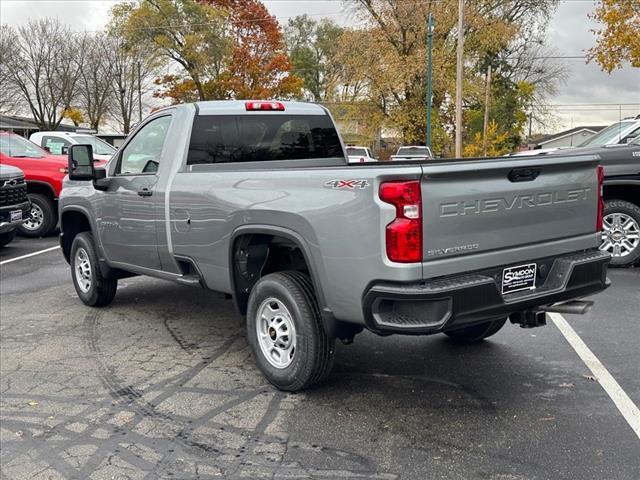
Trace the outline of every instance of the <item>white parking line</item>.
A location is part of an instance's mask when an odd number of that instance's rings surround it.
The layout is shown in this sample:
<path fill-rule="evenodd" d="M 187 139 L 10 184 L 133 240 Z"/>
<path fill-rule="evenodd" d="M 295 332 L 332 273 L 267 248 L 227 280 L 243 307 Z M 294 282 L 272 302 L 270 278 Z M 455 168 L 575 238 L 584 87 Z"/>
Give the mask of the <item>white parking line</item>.
<path fill-rule="evenodd" d="M 34 256 L 49 252 L 60 248 L 60 245 L 38 251 L 32 253 L 17 257 L 2 261 L 0 261 L 0 265 L 2 265 L 20 260 Z"/>
<path fill-rule="evenodd" d="M 612 400 L 627 422 L 640 440 L 640 411 L 604 366 L 582 340 L 562 315 L 555 313 L 550 313 L 549 316 L 568 342 L 591 371 L 599 383 Z"/>

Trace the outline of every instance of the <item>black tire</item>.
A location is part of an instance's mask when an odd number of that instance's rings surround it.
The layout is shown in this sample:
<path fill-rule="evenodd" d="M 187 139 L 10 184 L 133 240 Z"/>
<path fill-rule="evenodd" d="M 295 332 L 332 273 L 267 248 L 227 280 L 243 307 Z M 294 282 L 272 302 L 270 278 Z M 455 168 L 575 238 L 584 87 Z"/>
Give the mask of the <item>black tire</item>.
<path fill-rule="evenodd" d="M 108 279 L 103 276 L 100 270 L 95 249 L 93 238 L 91 232 L 82 232 L 73 239 L 70 256 L 71 275 L 78 297 L 87 305 L 94 307 L 100 307 L 105 306 L 111 303 L 115 296 L 117 288 L 117 279 Z M 84 253 L 90 267 L 87 280 L 89 286 L 85 289 L 80 285 L 76 269 L 83 255 L 80 251 L 81 249 Z"/>
<path fill-rule="evenodd" d="M 464 343 L 466 344 L 478 342 L 497 333 L 504 325 L 506 323 L 507 317 L 505 317 L 483 323 L 450 331 L 444 332 L 452 341 L 459 343 Z"/>
<path fill-rule="evenodd" d="M 334 338 L 329 337 L 324 330 L 312 283 L 308 275 L 293 271 L 286 271 L 267 275 L 261 278 L 252 289 L 248 303 L 247 320 L 247 337 L 254 358 L 258 367 L 270 383 L 280 390 L 294 392 L 304 389 L 323 380 L 330 373 L 334 359 Z M 283 367 L 273 366 L 259 344 L 257 331 L 259 310 L 269 298 L 276 300 L 285 307 L 291 318 L 295 329 L 295 350 L 289 364 Z"/>
<path fill-rule="evenodd" d="M 0 247 L 3 247 L 7 245 L 15 238 L 17 231 L 16 229 L 7 232 L 1 233 L 0 234 Z"/>
<path fill-rule="evenodd" d="M 28 196 L 32 203 L 32 208 L 29 214 L 33 221 L 33 223 L 29 221 L 19 227 L 19 232 L 22 236 L 29 237 L 42 237 L 48 235 L 55 229 L 57 222 L 57 215 L 52 200 L 47 196 L 40 194 L 29 194 Z M 36 223 L 36 218 L 38 219 Z"/>
<path fill-rule="evenodd" d="M 609 215 L 617 214 L 621 214 L 631 218 L 636 224 L 632 227 L 633 233 L 637 234 L 640 229 L 640 206 L 634 204 L 630 202 L 623 200 L 612 199 L 605 202 L 604 214 L 605 218 Z M 610 266 L 615 267 L 627 267 L 632 265 L 640 259 L 640 239 L 631 239 L 637 242 L 634 248 L 630 252 L 623 256 L 615 256 L 614 243 L 607 242 L 605 236 L 601 249 L 612 254 Z"/>

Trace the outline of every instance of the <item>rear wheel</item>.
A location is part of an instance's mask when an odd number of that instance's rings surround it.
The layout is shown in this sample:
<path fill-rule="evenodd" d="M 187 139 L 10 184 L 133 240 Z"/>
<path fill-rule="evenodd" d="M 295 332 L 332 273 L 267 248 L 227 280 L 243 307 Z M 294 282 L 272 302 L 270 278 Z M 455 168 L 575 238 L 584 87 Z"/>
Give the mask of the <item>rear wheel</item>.
<path fill-rule="evenodd" d="M 610 266 L 630 266 L 640 258 L 640 207 L 630 202 L 622 200 L 607 200 L 605 204 L 603 223 L 602 239 L 601 250 L 610 253 L 612 256 Z"/>
<path fill-rule="evenodd" d="M 10 243 L 15 237 L 16 235 L 16 231 L 15 229 L 7 232 L 0 233 L 0 247 L 3 247 Z"/>
<path fill-rule="evenodd" d="M 42 237 L 47 235 L 55 229 L 57 221 L 57 217 L 52 200 L 46 196 L 41 194 L 29 194 L 28 196 L 32 203 L 29 216 L 23 224 L 19 228 L 20 234 L 27 237 Z"/>
<path fill-rule="evenodd" d="M 257 282 L 250 295 L 247 314 L 247 337 L 257 365 L 268 381 L 280 390 L 289 391 L 299 391 L 323 380 L 330 372 L 334 358 L 334 339 L 327 335 L 323 327 L 317 302 L 311 281 L 307 275 L 293 271 L 287 271 L 266 275 Z"/>
<path fill-rule="evenodd" d="M 493 335 L 499 331 L 504 325 L 506 323 L 507 317 L 505 317 L 483 323 L 450 331 L 444 332 L 452 340 L 459 343 L 475 343 Z"/>
<path fill-rule="evenodd" d="M 101 272 L 98 264 L 97 257 L 92 236 L 90 232 L 82 232 L 74 238 L 71 249 L 70 260 L 72 278 L 78 297 L 87 305 L 97 307 L 109 305 L 115 296 L 117 287 L 117 279 L 109 279 L 104 277 Z"/>

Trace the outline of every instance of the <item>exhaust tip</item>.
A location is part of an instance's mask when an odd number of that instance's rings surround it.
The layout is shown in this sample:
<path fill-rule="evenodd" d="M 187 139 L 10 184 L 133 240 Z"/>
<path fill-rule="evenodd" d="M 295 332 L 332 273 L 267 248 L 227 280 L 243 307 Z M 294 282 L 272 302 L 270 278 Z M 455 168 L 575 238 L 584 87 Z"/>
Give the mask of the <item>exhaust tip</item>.
<path fill-rule="evenodd" d="M 594 301 L 572 300 L 574 301 L 563 302 L 547 306 L 538 307 L 538 310 L 546 312 L 562 313 L 571 314 L 577 314 L 581 315 L 589 312 L 594 305 Z"/>

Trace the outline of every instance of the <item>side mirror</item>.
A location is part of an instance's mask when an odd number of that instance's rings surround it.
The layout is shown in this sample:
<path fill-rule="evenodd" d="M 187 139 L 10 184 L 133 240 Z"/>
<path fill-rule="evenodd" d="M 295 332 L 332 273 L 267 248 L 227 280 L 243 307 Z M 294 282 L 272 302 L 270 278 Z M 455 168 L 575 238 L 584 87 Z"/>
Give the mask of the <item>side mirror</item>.
<path fill-rule="evenodd" d="M 42 147 L 46 152 L 51 153 L 51 150 L 49 146 L 44 146 Z"/>
<path fill-rule="evenodd" d="M 68 154 L 69 152 L 69 147 L 67 146 L 62 146 L 61 149 L 61 154 L 64 155 Z"/>
<path fill-rule="evenodd" d="M 629 144 L 635 141 L 637 137 L 635 136 L 630 136 L 626 138 L 626 144 Z"/>
<path fill-rule="evenodd" d="M 84 145 L 78 144 L 76 145 L 71 145 L 68 151 L 68 162 L 69 180 L 91 180 L 95 177 L 92 145 Z"/>

